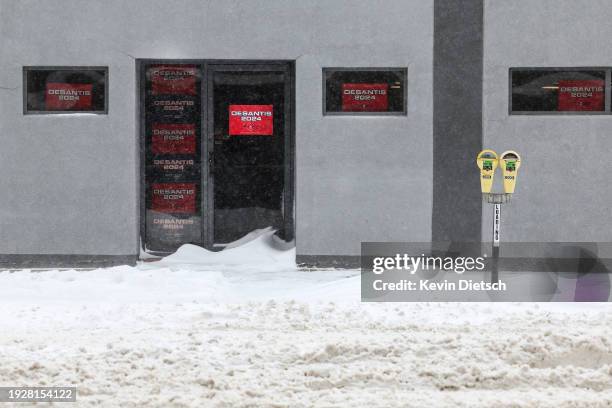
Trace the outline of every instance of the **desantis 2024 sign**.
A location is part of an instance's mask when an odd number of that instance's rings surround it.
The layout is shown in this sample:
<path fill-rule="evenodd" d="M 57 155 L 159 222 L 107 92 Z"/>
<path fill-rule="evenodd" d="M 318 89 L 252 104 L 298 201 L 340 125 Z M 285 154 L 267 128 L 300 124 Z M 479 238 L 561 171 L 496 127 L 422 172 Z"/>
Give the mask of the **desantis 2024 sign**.
<path fill-rule="evenodd" d="M 92 109 L 92 84 L 67 83 L 49 82 L 46 84 L 45 97 L 45 106 L 47 110 L 88 110 Z"/>
<path fill-rule="evenodd" d="M 244 135 L 273 135 L 273 105 L 229 105 L 229 133 L 231 136 Z"/>
<path fill-rule="evenodd" d="M 196 183 L 153 183 L 151 186 L 152 192 L 151 209 L 155 211 L 166 213 L 173 213 L 194 214 L 196 211 Z"/>
<path fill-rule="evenodd" d="M 196 128 L 194 123 L 186 124 L 168 124 L 152 123 L 152 152 L 155 154 L 196 154 Z"/>
<path fill-rule="evenodd" d="M 195 65 L 155 65 L 151 67 L 150 78 L 152 86 L 152 95 L 172 94 L 187 95 L 197 95 L 196 84 L 197 73 Z"/>
<path fill-rule="evenodd" d="M 558 94 L 558 111 L 604 111 L 605 94 L 604 80 L 560 80 L 558 84 L 559 89 Z"/>
<path fill-rule="evenodd" d="M 382 83 L 344 83 L 342 86 L 342 110 L 346 112 L 383 112 L 388 110 L 388 84 Z"/>

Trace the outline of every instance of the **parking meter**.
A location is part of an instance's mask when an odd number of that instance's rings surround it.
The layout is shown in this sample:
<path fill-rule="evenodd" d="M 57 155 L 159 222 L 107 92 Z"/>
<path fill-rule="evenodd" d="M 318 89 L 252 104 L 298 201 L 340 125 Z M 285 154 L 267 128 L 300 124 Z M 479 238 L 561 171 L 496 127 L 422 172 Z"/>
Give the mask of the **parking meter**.
<path fill-rule="evenodd" d="M 481 188 L 483 198 L 486 203 L 494 204 L 493 223 L 492 257 L 491 282 L 498 282 L 499 278 L 500 229 L 501 225 L 501 205 L 509 202 L 515 189 L 517 173 L 521 163 L 521 159 L 517 152 L 510 150 L 503 152 L 498 161 L 498 155 L 492 150 L 486 149 L 477 154 L 477 164 L 480 170 Z M 504 183 L 504 193 L 495 193 L 491 192 L 495 170 L 499 164 L 502 169 Z"/>
<path fill-rule="evenodd" d="M 504 189 L 505 194 L 510 194 L 514 193 L 516 182 L 518 169 L 519 169 L 521 164 L 521 160 L 519 154 L 514 151 L 509 150 L 502 153 L 500 160 L 500 165 L 502 169 Z"/>
<path fill-rule="evenodd" d="M 480 170 L 481 192 L 484 193 L 490 193 L 493 185 L 493 180 L 495 171 L 498 165 L 498 158 L 497 154 L 493 150 L 485 149 L 480 152 L 477 157 L 477 164 Z"/>

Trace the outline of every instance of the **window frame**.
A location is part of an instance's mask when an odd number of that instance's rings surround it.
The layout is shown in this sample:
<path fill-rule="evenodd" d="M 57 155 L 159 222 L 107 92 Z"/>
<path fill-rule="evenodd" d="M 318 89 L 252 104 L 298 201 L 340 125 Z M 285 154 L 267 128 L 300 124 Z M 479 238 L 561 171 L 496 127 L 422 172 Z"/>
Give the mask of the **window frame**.
<path fill-rule="evenodd" d="M 322 110 L 323 116 L 407 116 L 408 102 L 408 67 L 322 67 Z M 327 111 L 327 72 L 358 72 L 360 71 L 366 71 L 371 72 L 382 71 L 397 71 L 401 72 L 403 81 L 403 107 L 402 111 L 384 112 L 353 112 L 331 111 Z"/>
<path fill-rule="evenodd" d="M 68 115 L 80 114 L 97 115 L 108 115 L 109 103 L 109 66 L 23 66 L 22 83 L 23 115 L 53 115 L 57 114 Z M 90 110 L 86 111 L 68 110 L 28 110 L 27 102 L 28 94 L 28 73 L 33 71 L 103 71 L 104 75 L 104 106 L 103 110 Z"/>
<path fill-rule="evenodd" d="M 612 88 L 612 67 L 592 66 L 582 66 L 580 67 L 510 67 L 508 73 L 508 114 L 511 116 L 567 116 L 587 116 L 612 115 L 612 110 L 611 90 Z M 546 72 L 551 71 L 561 72 L 584 71 L 601 71 L 605 72 L 604 87 L 605 96 L 604 101 L 604 111 L 517 111 L 513 110 L 512 101 L 513 96 L 512 79 L 512 75 L 514 71 L 542 71 Z"/>

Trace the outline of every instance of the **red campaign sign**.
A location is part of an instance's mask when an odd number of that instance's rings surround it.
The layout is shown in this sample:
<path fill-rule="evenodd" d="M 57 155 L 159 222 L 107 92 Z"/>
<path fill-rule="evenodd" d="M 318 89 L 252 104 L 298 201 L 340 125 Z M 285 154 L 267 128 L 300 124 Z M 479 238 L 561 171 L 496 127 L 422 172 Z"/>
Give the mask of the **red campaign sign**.
<path fill-rule="evenodd" d="M 150 78 L 152 86 L 152 95 L 171 94 L 196 95 L 196 81 L 197 69 L 195 65 L 153 65 L 150 70 Z"/>
<path fill-rule="evenodd" d="M 152 217 L 152 221 L 153 227 L 166 233 L 172 233 L 179 234 L 178 239 L 181 235 L 180 234 L 185 232 L 185 230 L 193 230 L 197 233 L 198 224 L 196 217 L 184 218 L 178 218 L 177 216 L 167 215 L 160 214 L 158 217 Z"/>
<path fill-rule="evenodd" d="M 45 99 L 45 106 L 47 110 L 92 110 L 92 94 L 93 84 L 62 83 L 50 82 L 46 84 Z"/>
<path fill-rule="evenodd" d="M 604 111 L 605 97 L 604 80 L 560 80 L 558 84 L 558 111 Z"/>
<path fill-rule="evenodd" d="M 152 152 L 155 154 L 196 154 L 196 129 L 195 124 L 168 124 L 152 123 Z"/>
<path fill-rule="evenodd" d="M 195 165 L 195 160 L 188 158 L 173 158 L 171 159 L 161 158 L 159 159 L 153 159 L 153 165 L 156 170 L 163 172 L 167 174 L 174 174 L 182 172 L 189 171 L 193 169 Z"/>
<path fill-rule="evenodd" d="M 196 211 L 196 183 L 154 183 L 151 185 L 152 193 L 152 210 L 167 213 L 177 213 L 194 214 Z"/>
<path fill-rule="evenodd" d="M 273 135 L 273 105 L 229 105 L 229 134 L 233 136 L 236 135 Z"/>
<path fill-rule="evenodd" d="M 348 112 L 379 112 L 388 110 L 388 84 L 384 83 L 342 83 L 342 110 Z"/>

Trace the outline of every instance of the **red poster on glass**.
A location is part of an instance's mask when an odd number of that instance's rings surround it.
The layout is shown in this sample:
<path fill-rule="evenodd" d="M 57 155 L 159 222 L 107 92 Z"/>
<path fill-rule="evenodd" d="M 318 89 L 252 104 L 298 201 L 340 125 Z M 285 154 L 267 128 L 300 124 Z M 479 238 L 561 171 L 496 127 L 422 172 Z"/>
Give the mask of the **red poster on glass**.
<path fill-rule="evenodd" d="M 558 95 L 558 111 L 603 111 L 605 100 L 604 80 L 560 80 L 558 86 L 559 86 Z"/>
<path fill-rule="evenodd" d="M 154 183 L 151 185 L 152 195 L 151 209 L 155 211 L 167 213 L 175 213 L 194 214 L 196 211 L 196 183 Z"/>
<path fill-rule="evenodd" d="M 196 154 L 196 131 L 195 124 L 168 124 L 152 123 L 152 152 L 155 154 Z"/>
<path fill-rule="evenodd" d="M 196 81 L 197 69 L 195 65 L 153 65 L 150 70 L 151 90 L 153 95 L 169 94 L 196 95 Z"/>
<path fill-rule="evenodd" d="M 344 83 L 342 86 L 342 110 L 348 112 L 379 112 L 388 110 L 388 84 L 384 83 Z"/>
<path fill-rule="evenodd" d="M 186 158 L 157 158 L 153 160 L 153 165 L 156 171 L 163 173 L 165 176 L 171 175 L 180 175 L 182 172 L 193 171 L 195 164 L 196 163 L 194 159 Z"/>
<path fill-rule="evenodd" d="M 233 136 L 238 135 L 273 135 L 273 105 L 229 105 L 229 134 Z"/>
<path fill-rule="evenodd" d="M 45 102 L 45 106 L 47 110 L 92 110 L 92 84 L 59 83 L 53 82 L 46 83 Z"/>

